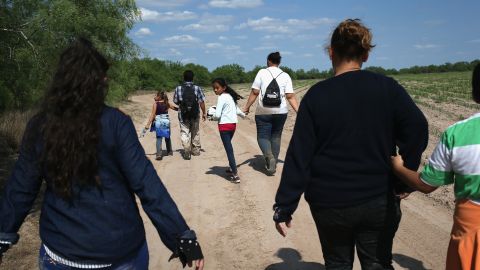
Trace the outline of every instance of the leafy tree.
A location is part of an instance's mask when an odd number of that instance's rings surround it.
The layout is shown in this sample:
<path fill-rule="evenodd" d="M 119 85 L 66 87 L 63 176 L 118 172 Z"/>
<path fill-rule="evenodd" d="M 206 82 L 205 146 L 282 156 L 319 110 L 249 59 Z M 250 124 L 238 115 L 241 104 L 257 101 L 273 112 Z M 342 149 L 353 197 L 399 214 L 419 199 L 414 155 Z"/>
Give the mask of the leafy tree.
<path fill-rule="evenodd" d="M 236 83 L 241 83 L 246 82 L 244 68 L 241 66 L 237 64 L 230 64 L 228 65 L 224 65 L 219 67 L 212 71 L 212 77 L 215 78 L 220 77 L 225 79 L 229 84 Z"/>
<path fill-rule="evenodd" d="M 297 78 L 296 72 L 292 69 L 286 66 L 282 66 L 281 68 L 285 73 L 289 74 L 292 80 L 296 80 Z"/>
<path fill-rule="evenodd" d="M 55 68 L 60 52 L 78 36 L 82 36 L 91 40 L 99 50 L 103 52 L 111 61 L 115 67 L 116 61 L 129 59 L 138 52 L 137 46 L 128 38 L 127 34 L 138 18 L 139 13 L 134 0 L 122 0 L 114 1 L 104 0 L 98 1 L 76 0 L 24 0 L 20 1 L 12 0 L 0 0 L 0 73 L 4 75 L 0 79 L 0 96 L 12 97 L 12 101 L 2 108 L 26 108 L 39 100 L 48 85 L 50 77 Z M 114 87 L 110 92 L 126 90 Z M 111 77 L 112 84 L 115 85 L 116 77 Z M 125 72 L 112 73 L 126 76 Z"/>
<path fill-rule="evenodd" d="M 202 86 L 206 86 L 211 84 L 211 82 L 212 78 L 211 78 L 209 70 L 205 67 L 200 65 L 189 63 L 191 64 L 187 64 L 184 68 L 186 70 L 188 69 L 193 71 L 194 73 L 194 79 L 195 83 Z"/>

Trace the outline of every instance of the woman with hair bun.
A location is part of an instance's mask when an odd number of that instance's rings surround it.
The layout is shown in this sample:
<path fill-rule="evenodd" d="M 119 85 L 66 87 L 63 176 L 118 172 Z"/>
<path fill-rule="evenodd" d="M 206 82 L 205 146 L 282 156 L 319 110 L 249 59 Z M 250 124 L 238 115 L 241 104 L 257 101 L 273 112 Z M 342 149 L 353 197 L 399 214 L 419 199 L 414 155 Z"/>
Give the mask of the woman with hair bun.
<path fill-rule="evenodd" d="M 405 161 L 405 166 L 414 170 L 418 168 L 422 153 L 428 144 L 428 125 L 424 116 L 403 87 L 392 78 L 362 70 L 362 64 L 367 61 L 373 45 L 371 31 L 359 19 L 347 19 L 339 24 L 333 32 L 328 50 L 335 76 L 312 86 L 301 102 L 293 134 L 287 153 L 281 181 L 276 196 L 274 208 L 274 219 L 278 232 L 285 237 L 287 228 L 292 225 L 292 216 L 303 193 L 310 207 L 313 218 L 316 224 L 324 256 L 326 269 L 352 269 L 355 248 L 363 269 L 392 269 L 392 242 L 401 217 L 399 200 L 407 196 L 411 190 L 394 177 L 390 157 L 396 153 L 397 146 Z"/>
<path fill-rule="evenodd" d="M 267 68 L 259 70 L 252 85 L 252 90 L 243 111 L 248 114 L 251 107 L 258 98 L 258 101 L 255 114 L 255 119 L 257 130 L 257 141 L 265 160 L 265 167 L 268 175 L 274 175 L 276 171 L 277 161 L 279 156 L 283 129 L 287 118 L 288 110 L 287 101 L 296 113 L 298 109 L 298 103 L 294 93 L 292 81 L 289 75 L 279 68 L 282 58 L 279 52 L 271 52 L 267 58 Z"/>

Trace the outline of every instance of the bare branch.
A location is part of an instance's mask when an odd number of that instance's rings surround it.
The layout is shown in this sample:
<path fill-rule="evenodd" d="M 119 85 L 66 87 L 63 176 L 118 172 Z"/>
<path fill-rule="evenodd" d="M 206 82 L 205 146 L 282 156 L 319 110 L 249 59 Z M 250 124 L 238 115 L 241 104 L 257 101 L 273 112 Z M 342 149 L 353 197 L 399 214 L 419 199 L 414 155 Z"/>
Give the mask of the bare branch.
<path fill-rule="evenodd" d="M 24 33 L 22 30 L 18 30 L 5 28 L 0 28 L 0 30 L 10 32 L 18 33 L 29 45 L 31 47 L 35 57 L 36 58 L 38 54 L 35 48 L 35 47 Z"/>
<path fill-rule="evenodd" d="M 10 32 L 19 32 L 19 30 L 11 29 L 4 28 L 0 28 L 0 30 Z"/>
<path fill-rule="evenodd" d="M 37 55 L 37 52 L 34 46 L 23 32 L 24 31 L 19 31 L 19 33 L 23 36 L 26 41 L 30 46 L 32 49 L 36 58 Z"/>

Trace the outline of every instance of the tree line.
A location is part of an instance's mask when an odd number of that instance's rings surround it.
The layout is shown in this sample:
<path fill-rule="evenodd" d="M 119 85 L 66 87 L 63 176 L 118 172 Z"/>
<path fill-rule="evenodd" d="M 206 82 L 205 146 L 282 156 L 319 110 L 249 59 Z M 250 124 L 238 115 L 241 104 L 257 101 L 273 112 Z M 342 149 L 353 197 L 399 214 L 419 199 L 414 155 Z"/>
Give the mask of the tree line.
<path fill-rule="evenodd" d="M 381 74 L 386 75 L 412 74 L 433 73 L 455 72 L 472 71 L 477 64 L 480 63 L 479 59 L 470 62 L 464 61 L 453 63 L 447 63 L 439 65 L 415 66 L 407 68 L 395 69 L 386 69 L 382 67 L 378 66 L 371 66 L 364 69 Z"/>
<path fill-rule="evenodd" d="M 124 99 L 135 90 L 171 90 L 182 81 L 183 70 L 190 69 L 194 71 L 196 84 L 208 86 L 213 78 L 222 77 L 229 83 L 251 83 L 261 66 L 257 66 L 248 72 L 238 64 L 223 65 L 211 71 L 201 65 L 159 60 L 141 56 L 141 49 L 126 35 L 140 18 L 140 12 L 134 0 L 100 0 L 96 1 L 84 0 L 0 0 L 0 113 L 12 109 L 28 109 L 38 103 L 48 86 L 61 52 L 72 40 L 79 36 L 90 39 L 101 52 L 108 57 L 111 67 L 108 74 L 110 86 L 107 98 L 110 103 Z M 469 62 L 447 63 L 443 65 L 417 66 L 400 70 L 377 67 L 368 67 L 367 70 L 389 75 L 411 73 L 462 71 L 472 70 L 474 65 L 480 60 Z M 295 80 L 312 79 L 323 79 L 333 75 L 332 69 L 321 71 L 315 68 L 308 70 L 301 69 L 295 70 L 282 65 L 283 70 Z"/>

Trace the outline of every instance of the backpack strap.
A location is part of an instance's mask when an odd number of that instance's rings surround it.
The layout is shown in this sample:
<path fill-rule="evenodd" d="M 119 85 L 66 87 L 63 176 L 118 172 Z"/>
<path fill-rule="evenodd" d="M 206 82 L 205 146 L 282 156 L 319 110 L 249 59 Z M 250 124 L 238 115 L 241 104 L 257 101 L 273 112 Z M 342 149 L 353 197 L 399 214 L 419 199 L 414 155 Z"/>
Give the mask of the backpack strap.
<path fill-rule="evenodd" d="M 269 71 L 267 67 L 266 69 L 271 75 L 274 80 L 275 78 L 271 72 L 270 69 Z"/>
<path fill-rule="evenodd" d="M 187 85 L 187 83 L 183 83 L 181 86 L 182 90 L 182 103 L 183 101 L 183 95 L 185 94 L 185 90 L 190 89 L 192 90 L 195 96 L 195 98 L 198 102 L 198 98 L 195 86 L 193 83 L 191 85 Z"/>
<path fill-rule="evenodd" d="M 268 71 L 268 68 L 265 69 L 271 74 L 272 78 L 276 80 L 280 75 L 284 73 L 283 71 L 280 73 L 275 77 L 273 75 L 269 69 Z"/>
<path fill-rule="evenodd" d="M 275 76 L 275 81 L 281 74 L 285 73 L 283 71 L 278 75 L 277 76 L 276 78 Z"/>

